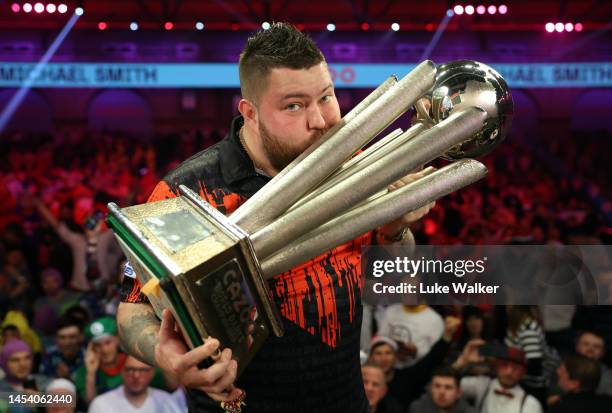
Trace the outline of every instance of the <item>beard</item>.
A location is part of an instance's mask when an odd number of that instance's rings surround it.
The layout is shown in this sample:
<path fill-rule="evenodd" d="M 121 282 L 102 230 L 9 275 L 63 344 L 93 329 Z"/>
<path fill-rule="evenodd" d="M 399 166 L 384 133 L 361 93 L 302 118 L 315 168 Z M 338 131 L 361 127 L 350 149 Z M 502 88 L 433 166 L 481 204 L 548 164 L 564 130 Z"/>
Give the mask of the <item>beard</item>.
<path fill-rule="evenodd" d="M 260 121 L 259 124 L 259 132 L 264 150 L 271 165 L 279 172 L 292 162 L 295 159 L 305 150 L 324 135 L 329 128 L 322 130 L 317 130 L 313 133 L 302 147 L 293 146 L 287 143 L 283 143 L 283 139 L 273 134 L 265 127 L 264 123 Z"/>

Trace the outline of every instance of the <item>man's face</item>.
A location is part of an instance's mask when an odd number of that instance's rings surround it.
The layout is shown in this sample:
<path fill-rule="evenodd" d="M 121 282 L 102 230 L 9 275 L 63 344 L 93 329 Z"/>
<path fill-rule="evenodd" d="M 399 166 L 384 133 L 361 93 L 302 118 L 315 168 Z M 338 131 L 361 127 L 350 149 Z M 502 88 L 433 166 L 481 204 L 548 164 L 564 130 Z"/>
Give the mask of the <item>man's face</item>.
<path fill-rule="evenodd" d="M 370 357 L 372 362 L 376 363 L 378 365 L 382 368 L 385 373 L 391 370 L 395 364 L 396 358 L 395 352 L 391 346 L 387 344 L 382 344 L 377 346 L 373 349 Z"/>
<path fill-rule="evenodd" d="M 440 409 L 448 409 L 453 407 L 462 394 L 460 388 L 453 377 L 434 376 L 432 379 L 431 388 L 432 399 L 435 405 Z"/>
<path fill-rule="evenodd" d="M 525 367 L 521 364 L 508 361 L 504 360 L 498 360 L 496 366 L 496 372 L 498 380 L 503 388 L 511 388 L 518 384 L 520 380 L 525 372 Z"/>
<path fill-rule="evenodd" d="M 385 379 L 384 372 L 379 368 L 368 366 L 362 367 L 362 377 L 364 384 L 365 392 L 370 406 L 376 406 L 382 398 L 384 398 L 387 392 L 387 385 Z"/>
<path fill-rule="evenodd" d="M 93 348 L 100 356 L 100 362 L 104 365 L 113 364 L 116 360 L 118 353 L 119 346 L 119 342 L 118 337 L 115 336 L 105 337 L 106 338 L 99 339 L 94 342 Z"/>
<path fill-rule="evenodd" d="M 42 288 L 44 292 L 47 296 L 54 296 L 60 291 L 61 287 L 61 281 L 56 278 L 57 277 L 51 276 L 47 276 L 42 279 Z"/>
<path fill-rule="evenodd" d="M 583 333 L 576 344 L 576 352 L 581 355 L 593 360 L 598 361 L 603 357 L 604 353 L 604 343 L 603 338 L 593 334 L 589 333 Z"/>
<path fill-rule="evenodd" d="M 123 378 L 125 391 L 134 396 L 142 394 L 146 391 L 154 375 L 154 371 L 152 367 L 130 356 L 128 356 L 126 360 L 122 374 Z"/>
<path fill-rule="evenodd" d="M 333 85 L 326 63 L 324 62 L 307 69 L 274 68 L 269 75 L 266 89 L 261 92 L 257 109 L 259 134 L 268 159 L 274 168 L 280 171 L 340 120 L 340 112 Z"/>
<path fill-rule="evenodd" d="M 9 373 L 17 379 L 22 381 L 28 378 L 32 371 L 32 356 L 30 352 L 15 352 L 8 360 L 7 366 Z"/>
<path fill-rule="evenodd" d="M 78 327 L 76 326 L 66 326 L 66 327 L 59 329 L 56 334 L 56 343 L 59 351 L 67 358 L 71 358 L 78 354 L 83 340 L 83 337 Z"/>

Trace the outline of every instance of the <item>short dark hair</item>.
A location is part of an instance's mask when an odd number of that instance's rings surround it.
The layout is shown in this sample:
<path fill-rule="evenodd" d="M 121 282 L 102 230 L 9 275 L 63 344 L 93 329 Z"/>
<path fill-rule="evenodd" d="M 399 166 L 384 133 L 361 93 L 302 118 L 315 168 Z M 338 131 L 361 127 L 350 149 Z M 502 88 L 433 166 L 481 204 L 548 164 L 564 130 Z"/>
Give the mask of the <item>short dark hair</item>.
<path fill-rule="evenodd" d="M 70 316 L 65 315 L 59 318 L 56 329 L 56 334 L 60 330 L 69 327 L 77 327 L 80 333 L 81 332 L 82 334 L 83 326 L 82 321 Z"/>
<path fill-rule="evenodd" d="M 239 72 L 242 96 L 258 104 L 259 93 L 266 88 L 269 72 L 275 68 L 308 69 L 324 61 L 324 57 L 321 51 L 312 39 L 292 25 L 287 23 L 273 23 L 269 29 L 260 31 L 248 39 L 245 47 L 240 56 L 239 67 Z"/>
<path fill-rule="evenodd" d="M 577 380 L 580 384 L 580 391 L 593 391 L 598 387 L 601 377 L 601 368 L 598 362 L 580 355 L 569 355 L 564 359 L 564 364 L 570 379 Z"/>
<path fill-rule="evenodd" d="M 455 382 L 457 387 L 460 387 L 460 383 L 461 377 L 459 373 L 454 369 L 450 366 L 441 366 L 435 369 L 432 374 L 432 379 L 435 377 L 448 377 L 452 378 Z"/>

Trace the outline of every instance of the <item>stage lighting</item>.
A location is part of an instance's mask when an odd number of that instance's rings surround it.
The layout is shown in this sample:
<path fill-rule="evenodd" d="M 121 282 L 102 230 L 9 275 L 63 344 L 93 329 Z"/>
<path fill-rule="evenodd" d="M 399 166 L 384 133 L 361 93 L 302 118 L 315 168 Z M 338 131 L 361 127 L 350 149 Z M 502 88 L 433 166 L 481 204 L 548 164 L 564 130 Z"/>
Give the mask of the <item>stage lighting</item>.
<path fill-rule="evenodd" d="M 475 11 L 473 6 L 472 5 L 468 5 L 466 6 L 465 7 L 465 13 L 469 15 L 472 15 L 474 12 Z"/>
<path fill-rule="evenodd" d="M 365 31 L 369 30 L 370 28 L 370 24 L 367 22 L 363 22 L 361 25 L 361 29 Z"/>
<path fill-rule="evenodd" d="M 486 13 L 486 7 L 483 5 L 478 5 L 476 9 L 477 14 L 482 15 Z"/>
<path fill-rule="evenodd" d="M 461 5 L 455 5 L 453 9 L 454 13 L 458 15 L 459 15 L 463 14 L 464 10 L 464 7 Z"/>
<path fill-rule="evenodd" d="M 174 25 L 172 22 L 165 22 L 164 25 L 165 30 L 169 31 L 173 29 Z"/>
<path fill-rule="evenodd" d="M 332 32 L 335 31 L 336 27 L 335 24 L 331 23 L 328 23 L 326 27 L 328 31 Z"/>
<path fill-rule="evenodd" d="M 397 23 L 392 23 L 391 25 L 391 29 L 396 32 L 400 30 L 400 25 Z"/>
<path fill-rule="evenodd" d="M 559 22 L 555 24 L 555 30 L 558 32 L 563 32 L 564 30 L 564 24 Z"/>
<path fill-rule="evenodd" d="M 497 11 L 497 7 L 494 5 L 489 5 L 487 9 L 488 13 L 491 14 L 495 14 Z"/>
<path fill-rule="evenodd" d="M 565 26 L 565 31 L 570 32 L 572 32 L 574 29 L 574 25 L 571 23 L 566 23 Z"/>
<path fill-rule="evenodd" d="M 19 12 L 21 7 L 20 6 L 18 3 L 12 3 L 11 8 L 11 9 L 14 13 L 18 13 Z"/>
<path fill-rule="evenodd" d="M 506 5 L 502 4 L 498 7 L 498 12 L 503 15 L 507 13 L 508 9 Z"/>
<path fill-rule="evenodd" d="M 36 3 L 34 6 L 34 11 L 37 13 L 42 13 L 45 9 L 44 5 L 41 3 Z"/>
<path fill-rule="evenodd" d="M 75 10 L 75 14 L 79 16 L 83 15 L 84 13 L 84 9 L 81 7 L 77 7 Z"/>
<path fill-rule="evenodd" d="M 547 22 L 545 26 L 546 31 L 550 33 L 554 32 L 555 28 L 555 27 L 554 23 L 550 22 Z"/>
<path fill-rule="evenodd" d="M 576 23 L 574 26 L 575 31 L 580 32 L 583 30 L 583 26 L 582 23 Z"/>
<path fill-rule="evenodd" d="M 54 13 L 56 10 L 56 5 L 52 3 L 48 3 L 50 4 L 47 4 L 46 9 L 48 13 Z"/>
<path fill-rule="evenodd" d="M 262 23 L 262 27 L 264 30 L 268 30 L 270 27 L 270 23 L 266 21 Z"/>
<path fill-rule="evenodd" d="M 105 22 L 99 22 L 98 25 L 98 29 L 103 31 L 104 30 L 107 28 L 107 23 Z"/>
<path fill-rule="evenodd" d="M 450 17 L 454 16 L 455 13 L 454 12 L 452 9 L 448 9 L 446 12 L 446 14 L 449 18 Z"/>
<path fill-rule="evenodd" d="M 198 30 L 203 30 L 204 28 L 204 23 L 203 23 L 199 21 L 197 23 L 196 21 L 195 28 Z"/>
<path fill-rule="evenodd" d="M 59 4 L 57 8 L 57 11 L 62 14 L 67 12 L 67 5 L 65 4 Z"/>
<path fill-rule="evenodd" d="M 129 28 L 130 26 L 130 30 L 135 31 L 137 31 L 139 27 L 137 22 L 131 22 Z"/>

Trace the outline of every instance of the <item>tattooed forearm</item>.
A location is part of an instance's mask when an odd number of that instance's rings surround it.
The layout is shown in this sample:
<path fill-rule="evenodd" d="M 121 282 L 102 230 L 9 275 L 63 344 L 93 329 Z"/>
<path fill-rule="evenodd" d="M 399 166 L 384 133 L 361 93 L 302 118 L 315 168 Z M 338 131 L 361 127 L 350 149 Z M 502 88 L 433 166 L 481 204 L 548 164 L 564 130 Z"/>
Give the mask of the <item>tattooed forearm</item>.
<path fill-rule="evenodd" d="M 117 317 L 120 337 L 122 345 L 127 352 L 146 363 L 155 366 L 155 347 L 157 340 L 160 322 L 157 318 L 153 309 L 149 304 L 143 304 L 121 303 L 117 313 Z"/>

